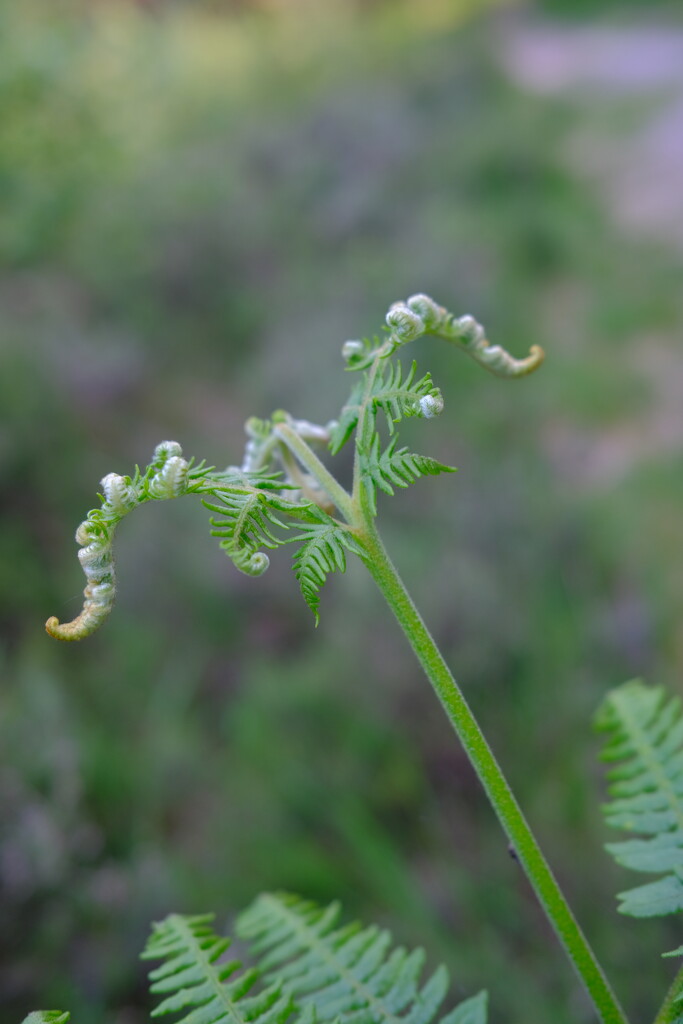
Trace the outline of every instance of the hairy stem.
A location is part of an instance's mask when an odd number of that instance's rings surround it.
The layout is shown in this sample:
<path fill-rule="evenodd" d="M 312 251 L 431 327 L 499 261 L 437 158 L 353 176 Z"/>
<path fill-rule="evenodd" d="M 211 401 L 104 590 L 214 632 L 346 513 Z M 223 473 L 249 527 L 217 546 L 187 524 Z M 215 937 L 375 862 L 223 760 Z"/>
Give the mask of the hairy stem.
<path fill-rule="evenodd" d="M 363 515 L 364 525 L 355 535 L 368 554 L 366 564 L 399 623 L 431 683 L 483 786 L 526 874 L 554 929 L 590 995 L 599 1018 L 605 1024 L 627 1024 L 627 1019 L 534 837 L 498 763 L 465 699 L 392 563 L 370 518 Z"/>
<path fill-rule="evenodd" d="M 275 429 L 275 433 L 306 469 L 311 473 L 334 504 L 342 513 L 348 522 L 353 520 L 355 511 L 351 497 L 328 470 L 306 442 L 287 423 L 278 423 Z"/>
<path fill-rule="evenodd" d="M 679 1000 L 683 993 L 683 967 L 681 967 L 677 973 L 671 985 L 663 1003 L 659 1010 L 653 1024 L 674 1024 L 683 1019 L 683 1009 Z"/>

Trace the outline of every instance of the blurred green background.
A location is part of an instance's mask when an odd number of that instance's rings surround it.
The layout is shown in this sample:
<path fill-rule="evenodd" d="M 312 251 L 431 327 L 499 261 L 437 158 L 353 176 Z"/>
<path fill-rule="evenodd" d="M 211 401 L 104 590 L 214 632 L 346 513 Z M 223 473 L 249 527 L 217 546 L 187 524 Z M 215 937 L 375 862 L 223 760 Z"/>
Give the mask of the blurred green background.
<path fill-rule="evenodd" d="M 218 911 L 220 926 L 265 887 L 288 888 L 320 900 L 343 899 L 347 913 L 383 923 L 451 968 L 455 996 L 490 987 L 493 1021 L 580 1023 L 593 1017 L 525 884 L 461 751 L 388 612 L 359 565 L 325 587 L 317 632 L 283 554 L 259 581 L 239 576 L 209 536 L 207 513 L 193 500 L 150 507 L 123 525 L 118 542 L 119 600 L 108 627 L 82 645 L 58 645 L 41 631 L 47 616 L 73 617 L 83 588 L 73 536 L 106 472 L 127 473 L 165 437 L 219 466 L 241 460 L 245 417 L 281 407 L 319 422 L 335 416 L 349 387 L 338 352 L 344 339 L 378 331 L 389 303 L 419 290 L 484 322 L 491 338 L 521 356 L 536 342 L 548 352 L 542 373 L 521 382 L 501 382 L 436 342 L 421 341 L 414 354 L 445 391 L 446 410 L 437 421 L 407 424 L 405 442 L 461 468 L 455 477 L 423 481 L 379 509 L 385 539 L 491 740 L 580 918 L 635 1021 L 652 1016 L 673 968 L 658 953 L 681 942 L 677 922 L 631 922 L 616 914 L 614 892 L 631 882 L 602 852 L 601 775 L 589 722 L 606 689 L 636 674 L 679 688 L 683 653 L 683 356 L 683 13 L 678 3 L 487 3 L 473 0 L 151 3 L 0 0 L 0 618 L 0 1001 L 8 1024 L 36 1006 L 68 1007 L 82 1024 L 142 1024 L 148 1017 L 145 976 L 136 959 L 151 920 L 172 911 Z"/>

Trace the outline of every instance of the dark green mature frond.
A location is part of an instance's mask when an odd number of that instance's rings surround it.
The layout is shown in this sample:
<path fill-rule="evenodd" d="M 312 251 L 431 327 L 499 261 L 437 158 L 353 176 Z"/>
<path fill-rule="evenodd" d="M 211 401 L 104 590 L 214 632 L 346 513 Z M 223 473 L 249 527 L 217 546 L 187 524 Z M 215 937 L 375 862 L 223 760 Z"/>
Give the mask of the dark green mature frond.
<path fill-rule="evenodd" d="M 66 1024 L 70 1019 L 70 1013 L 57 1010 L 49 1011 L 34 1011 L 25 1018 L 22 1024 Z"/>
<path fill-rule="evenodd" d="M 364 928 L 358 922 L 337 928 L 340 909 L 336 902 L 325 908 L 290 894 L 263 894 L 237 920 L 237 934 L 249 942 L 267 981 L 279 979 L 285 993 L 290 994 L 301 1008 L 313 1004 L 320 1024 L 338 1019 L 355 1024 L 430 1024 L 435 1018 L 448 990 L 449 981 L 446 969 L 442 966 L 420 987 L 420 976 L 425 958 L 422 949 L 409 952 L 402 948 L 390 950 L 391 934 L 374 926 Z M 486 1024 L 486 993 L 481 993 L 441 1019 L 440 1024 Z"/>
<path fill-rule="evenodd" d="M 603 808 L 608 826 L 629 831 L 641 837 L 607 845 L 607 849 L 621 865 L 639 872 L 664 874 L 657 880 L 619 894 L 621 912 L 635 917 L 646 917 L 673 913 L 683 909 L 683 721 L 680 698 L 667 696 L 662 687 L 648 687 L 638 680 L 634 680 L 609 693 L 596 717 L 596 728 L 610 735 L 601 756 L 603 760 L 619 763 L 607 772 L 611 802 Z"/>
<path fill-rule="evenodd" d="M 214 915 L 187 917 L 173 914 L 155 926 L 143 955 L 143 959 L 161 959 L 165 962 L 150 973 L 150 992 L 164 996 L 163 1000 L 152 1012 L 153 1018 L 172 1013 L 181 1015 L 175 1024 L 283 1024 L 295 1012 L 291 996 L 283 994 L 281 985 L 273 984 L 256 994 L 251 993 L 260 975 L 254 968 L 238 973 L 241 965 L 238 961 L 223 962 L 221 958 L 230 945 L 230 939 L 216 936 L 210 925 Z"/>
<path fill-rule="evenodd" d="M 346 550 L 362 556 L 362 551 L 357 542 L 349 532 L 341 527 L 321 510 L 317 510 L 320 522 L 305 524 L 302 532 L 292 539 L 305 541 L 294 556 L 293 567 L 304 598 L 314 614 L 317 624 L 319 620 L 319 593 L 329 573 L 346 571 Z"/>
<path fill-rule="evenodd" d="M 456 472 L 455 468 L 447 466 L 432 458 L 409 452 L 406 447 L 396 450 L 397 438 L 393 437 L 385 451 L 381 451 L 379 434 L 375 434 L 369 452 L 360 455 L 361 476 L 370 498 L 372 510 L 376 513 L 376 488 L 392 496 L 396 487 L 407 487 L 422 476 Z"/>

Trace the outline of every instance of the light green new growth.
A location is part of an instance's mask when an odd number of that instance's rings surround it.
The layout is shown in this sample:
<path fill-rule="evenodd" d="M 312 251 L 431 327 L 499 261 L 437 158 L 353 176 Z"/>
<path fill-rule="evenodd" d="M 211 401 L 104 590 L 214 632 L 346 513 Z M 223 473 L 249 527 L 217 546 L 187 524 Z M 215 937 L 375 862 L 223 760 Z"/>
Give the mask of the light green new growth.
<path fill-rule="evenodd" d="M 356 536 L 362 528 L 362 504 L 375 515 L 377 488 L 389 494 L 423 476 L 453 471 L 435 460 L 397 448 L 395 435 L 384 448 L 375 425 L 376 412 L 383 411 L 391 434 L 403 416 L 431 418 L 443 410 L 443 399 L 428 373 L 417 380 L 415 361 L 407 374 L 389 359 L 398 348 L 422 334 L 435 334 L 462 347 L 495 374 L 513 376 L 528 373 L 542 362 L 543 352 L 535 347 L 526 360 L 516 360 L 498 346 L 489 346 L 481 327 L 469 316 L 458 319 L 424 295 L 394 305 L 387 315 L 387 336 L 382 340 L 346 343 L 342 351 L 351 370 L 366 369 L 337 420 L 321 427 L 278 410 L 268 421 L 252 417 L 245 423 L 248 439 L 241 467 L 230 466 L 224 471 L 185 459 L 177 441 L 159 443 L 146 470 L 136 469 L 133 477 L 110 473 L 102 479 L 101 507 L 90 511 L 76 532 L 80 562 L 87 579 L 82 612 L 71 622 L 63 624 L 53 616 L 46 622 L 47 633 L 60 640 L 79 640 L 91 634 L 106 619 L 114 603 L 116 584 L 112 548 L 115 529 L 127 513 L 148 502 L 197 493 L 214 516 L 211 520 L 212 532 L 240 572 L 259 577 L 268 568 L 269 558 L 263 549 L 271 550 L 287 543 L 300 543 L 292 564 L 304 597 L 318 620 L 319 590 L 329 573 L 346 570 L 346 551 L 365 557 Z M 310 446 L 328 445 L 333 454 L 338 452 L 356 428 L 358 453 L 352 498 L 324 467 Z M 286 534 L 295 521 L 299 532 Z"/>
<path fill-rule="evenodd" d="M 73 622 L 61 626 L 55 618 L 47 621 L 48 632 L 61 639 L 80 639 L 95 630 L 107 615 L 114 599 L 114 575 L 111 549 L 115 527 L 127 513 L 145 502 L 198 493 L 212 514 L 211 526 L 222 548 L 240 570 L 257 577 L 269 566 L 266 551 L 287 543 L 297 544 L 293 565 L 303 595 L 317 618 L 320 589 L 329 573 L 345 570 L 347 553 L 358 554 L 382 592 L 442 704 L 557 935 L 584 984 L 602 1024 L 625 1024 L 626 1018 L 602 970 L 571 911 L 465 699 L 386 553 L 375 525 L 378 490 L 390 494 L 423 476 L 453 471 L 437 461 L 398 447 L 396 425 L 405 417 L 431 418 L 443 411 L 443 398 L 428 373 L 419 378 L 414 362 L 407 373 L 393 358 L 398 350 L 422 335 L 434 335 L 466 352 L 498 377 L 518 378 L 536 369 L 543 361 L 543 350 L 534 346 L 526 358 L 518 359 L 487 341 L 482 328 L 469 316 L 457 318 L 425 295 L 416 295 L 389 308 L 384 338 L 346 342 L 341 351 L 349 369 L 359 375 L 337 420 L 320 427 L 278 410 L 269 420 L 250 419 L 246 426 L 248 441 L 242 465 L 221 471 L 186 462 L 176 442 L 160 444 L 149 467 L 130 478 L 111 474 L 103 480 L 102 507 L 91 512 L 75 534 L 87 580 L 84 610 Z M 325 444 L 334 456 L 355 434 L 352 490 L 342 487 L 313 449 Z M 427 1024 L 426 1008 L 442 983 L 432 980 L 418 996 L 404 1024 Z M 478 1024 L 483 1018 L 476 1002 L 447 1019 L 448 1024 Z M 187 1024 L 215 1024 L 200 1013 L 189 1017 Z M 388 443 L 382 439 L 377 420 L 388 426 Z M 389 978 L 394 961 L 390 958 L 382 969 Z M 338 996 L 351 976 L 343 973 Z M 321 974 L 315 984 L 324 985 L 327 975 Z M 337 941 L 331 932 L 325 948 Z M 371 1020 L 362 1014 L 354 1024 Z"/>
<path fill-rule="evenodd" d="M 633 833 L 640 837 L 606 845 L 607 849 L 621 865 L 634 871 L 662 875 L 659 879 L 619 894 L 621 912 L 638 918 L 675 913 L 683 909 L 683 718 L 680 699 L 666 695 L 662 687 L 649 687 L 634 679 L 609 693 L 595 719 L 596 728 L 609 735 L 601 759 L 616 765 L 608 771 L 610 802 L 603 809 L 608 826 Z"/>

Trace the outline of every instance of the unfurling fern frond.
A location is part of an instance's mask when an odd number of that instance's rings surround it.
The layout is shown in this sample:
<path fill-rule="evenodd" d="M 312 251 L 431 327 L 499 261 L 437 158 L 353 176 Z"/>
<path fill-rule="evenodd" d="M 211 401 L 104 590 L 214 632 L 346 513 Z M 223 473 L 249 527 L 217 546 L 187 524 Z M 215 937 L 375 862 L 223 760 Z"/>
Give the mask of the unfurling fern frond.
<path fill-rule="evenodd" d="M 385 413 L 390 433 L 394 432 L 395 424 L 405 417 L 415 416 L 432 418 L 442 411 L 444 403 L 440 390 L 434 386 L 430 372 L 416 381 L 417 364 L 414 360 L 405 378 L 401 364 L 379 363 L 371 383 L 367 373 L 353 386 L 349 399 L 342 410 L 338 421 L 332 426 L 330 447 L 333 454 L 338 453 L 351 436 L 365 408 L 370 411 L 374 423 L 374 413 L 380 409 Z"/>
<path fill-rule="evenodd" d="M 221 958 L 230 945 L 230 939 L 217 937 L 210 926 L 213 915 L 189 917 L 174 914 L 155 926 L 142 957 L 146 959 L 163 959 L 164 963 L 150 973 L 150 992 L 164 996 L 163 1000 L 152 1012 L 153 1018 L 171 1013 L 182 1014 L 176 1024 L 233 1024 L 237 1021 L 259 1024 L 284 1024 L 295 1010 L 291 996 L 282 993 L 281 985 L 273 984 L 256 994 L 251 994 L 260 973 L 253 968 L 235 975 L 242 965 L 237 961 L 223 962 Z"/>
<path fill-rule="evenodd" d="M 426 373 L 423 377 L 416 381 L 417 363 L 413 361 L 407 376 L 403 378 L 403 371 L 400 363 L 380 365 L 380 369 L 374 380 L 370 399 L 375 409 L 381 409 L 386 415 L 389 431 L 393 433 L 395 424 L 404 417 L 419 416 L 430 418 L 438 414 L 443 408 L 443 400 L 440 390 L 434 386 L 430 373 Z"/>
<path fill-rule="evenodd" d="M 619 864 L 639 872 L 663 874 L 658 880 L 619 894 L 621 912 L 638 918 L 669 914 L 683 909 L 683 719 L 680 699 L 667 696 L 662 687 L 647 687 L 637 679 L 610 692 L 594 720 L 598 729 L 610 735 L 601 756 L 604 761 L 618 762 L 608 773 L 611 801 L 604 809 L 607 825 L 637 834 L 640 838 L 608 844 L 607 848 Z"/>
<path fill-rule="evenodd" d="M 396 487 L 406 487 L 422 476 L 456 472 L 455 468 L 447 466 L 434 459 L 409 452 L 407 448 L 396 449 L 397 438 L 393 437 L 385 451 L 381 451 L 379 434 L 375 434 L 369 452 L 360 456 L 361 476 L 369 496 L 373 513 L 376 513 L 376 488 L 392 496 Z"/>
<path fill-rule="evenodd" d="M 237 935 L 248 941 L 267 982 L 279 979 L 284 993 L 291 995 L 302 1008 L 313 1005 L 318 1022 L 351 1021 L 355 1024 L 429 1024 L 434 1020 L 447 993 L 449 982 L 446 969 L 442 966 L 420 987 L 420 976 L 425 958 L 422 949 L 409 952 L 402 948 L 390 950 L 391 934 L 374 926 L 365 928 L 356 923 L 337 928 L 340 906 L 335 903 L 325 908 L 290 894 L 263 894 L 237 919 Z M 486 1024 L 486 993 L 481 992 L 441 1019 L 440 1024 Z"/>
<path fill-rule="evenodd" d="M 49 1011 L 34 1011 L 25 1018 L 22 1024 L 66 1024 L 70 1019 L 70 1013 L 57 1010 Z"/>
<path fill-rule="evenodd" d="M 319 592 L 324 584 L 328 574 L 338 571 L 343 573 L 346 569 L 346 550 L 363 557 L 362 550 L 352 535 L 321 510 L 315 510 L 319 521 L 303 525 L 303 530 L 292 540 L 304 542 L 294 556 L 293 567 L 304 598 L 314 614 L 317 626 L 319 619 Z"/>
<path fill-rule="evenodd" d="M 232 560 L 237 568 L 249 575 L 259 575 L 267 569 L 269 562 L 267 555 L 259 550 L 262 546 L 273 550 L 287 541 L 273 532 L 274 528 L 286 530 L 288 525 L 280 520 L 269 505 L 267 496 L 258 491 L 230 492 L 223 496 L 221 505 L 202 499 L 206 508 L 219 514 L 222 518 L 211 517 L 212 535 L 221 538 L 220 546 Z"/>

